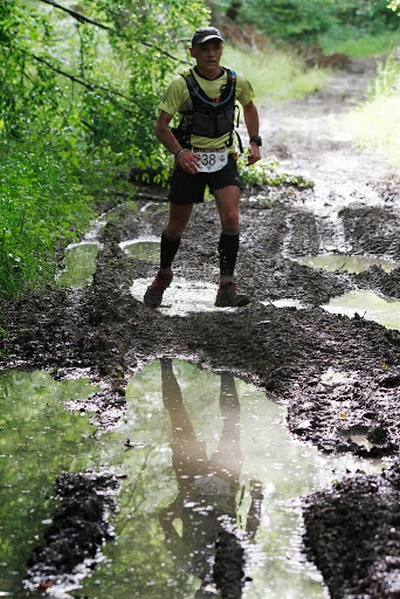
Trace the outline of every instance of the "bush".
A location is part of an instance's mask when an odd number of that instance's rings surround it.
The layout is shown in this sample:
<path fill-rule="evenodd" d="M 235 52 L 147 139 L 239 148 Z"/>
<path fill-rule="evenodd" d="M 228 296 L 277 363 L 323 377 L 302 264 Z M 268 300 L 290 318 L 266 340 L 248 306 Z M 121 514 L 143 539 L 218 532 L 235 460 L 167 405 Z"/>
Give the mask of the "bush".
<path fill-rule="evenodd" d="M 79 236 L 87 225 L 94 212 L 94 198 L 87 194 L 79 180 L 78 174 L 68 162 L 64 162 L 47 147 L 40 146 L 37 140 L 34 146 L 27 144 L 22 150 L 19 144 L 4 141 L 0 146 L 0 295 L 7 296 L 15 295 L 27 288 L 33 287 L 39 281 L 44 282 L 53 280 L 56 266 L 55 253 L 58 244 L 65 244 Z"/>

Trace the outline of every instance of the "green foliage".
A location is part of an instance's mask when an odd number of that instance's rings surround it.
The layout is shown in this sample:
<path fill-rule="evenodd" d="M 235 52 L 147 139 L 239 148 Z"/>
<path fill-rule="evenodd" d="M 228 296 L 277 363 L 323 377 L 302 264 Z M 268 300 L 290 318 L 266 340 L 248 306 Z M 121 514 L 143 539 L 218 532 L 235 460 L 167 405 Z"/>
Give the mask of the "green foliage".
<path fill-rule="evenodd" d="M 46 68 L 44 64 L 35 61 L 29 57 L 29 47 L 48 42 L 51 32 L 50 24 L 45 21 L 42 16 L 23 9 L 20 3 L 2 3 L 0 14 L 0 117 L 4 125 L 5 133 L 15 138 L 22 139 L 29 124 L 40 119 L 44 131 L 48 127 L 51 112 L 55 107 L 55 72 Z"/>
<path fill-rule="evenodd" d="M 236 19 L 239 24 L 248 23 L 253 23 L 268 36 L 275 39 L 279 39 L 304 42 L 316 40 L 320 35 L 328 33 L 338 28 L 349 27 L 375 35 L 387 30 L 397 30 L 399 26 L 400 5 L 396 0 L 391 1 L 385 0 L 257 0 L 244 0 L 237 2 L 229 2 L 225 0 L 216 0 L 213 4 L 220 10 L 228 13 L 234 6 L 238 13 Z"/>
<path fill-rule="evenodd" d="M 117 169 L 127 171 L 132 164 L 141 167 L 154 160 L 162 172 L 162 166 L 156 155 L 153 128 L 161 93 L 172 73 L 182 64 L 186 64 L 188 40 L 193 29 L 208 23 L 209 11 L 200 0 L 193 0 L 189 14 L 186 6 L 176 0 L 149 1 L 144 4 L 138 0 L 83 0 L 77 5 L 65 2 L 53 4 L 51 0 L 17 0 L 0 3 L 0 161 L 1 179 L 0 202 L 0 294 L 11 295 L 52 276 L 55 252 L 59 244 L 65 244 L 81 232 L 93 214 L 94 203 L 105 187 L 116 188 L 111 176 Z"/>
<path fill-rule="evenodd" d="M 243 72 L 252 83 L 255 93 L 257 105 L 262 106 L 263 102 L 279 102 L 283 100 L 298 99 L 303 98 L 323 87 L 330 80 L 330 75 L 325 71 L 321 69 L 306 70 L 303 63 L 296 54 L 278 50 L 261 52 L 257 51 L 250 53 L 226 43 L 223 59 L 225 64 Z"/>
<path fill-rule="evenodd" d="M 358 29 L 353 26 L 341 26 L 331 30 L 326 34 L 319 36 L 319 42 L 325 54 L 328 55 L 337 52 L 345 54 L 352 58 L 359 58 L 389 55 L 398 44 L 398 35 L 397 31 L 386 31 L 373 35 L 363 30 Z"/>
<path fill-rule="evenodd" d="M 266 160 L 262 160 L 250 167 L 246 167 L 246 156 L 242 156 L 238 161 L 238 168 L 241 180 L 246 188 L 250 188 L 255 187 L 261 189 L 264 187 L 274 187 L 282 185 L 289 185 L 301 188 L 312 188 L 314 183 L 300 175 L 292 175 L 285 173 L 281 173 L 277 170 L 279 166 L 279 162 L 274 157 L 270 157 Z"/>
<path fill-rule="evenodd" d="M 386 60 L 386 61 L 378 65 L 377 74 L 371 87 L 370 94 L 372 100 L 378 99 L 384 96 L 390 97 L 399 95 L 400 73 L 400 67 L 398 57 L 392 53 Z"/>
<path fill-rule="evenodd" d="M 55 266 L 51 266 L 50 257 L 54 257 L 55 248 L 61 243 L 67 243 L 79 235 L 93 214 L 93 198 L 87 194 L 80 182 L 79 174 L 69 161 L 64 162 L 51 152 L 51 148 L 41 145 L 20 147 L 15 142 L 3 143 L 0 147 L 0 295 L 13 295 L 32 285 L 39 279 L 43 281 L 51 280 Z"/>
<path fill-rule="evenodd" d="M 256 23 L 268 36 L 287 39 L 314 39 L 318 33 L 325 31 L 334 23 L 333 4 L 332 0 L 244 0 L 240 13 L 241 19 Z"/>
<path fill-rule="evenodd" d="M 373 34 L 379 33 L 388 29 L 399 29 L 399 24 L 400 8 L 395 6 L 390 9 L 388 0 L 364 0 L 360 3 L 353 0 L 341 0 L 337 5 L 337 11 L 336 15 L 339 22 L 343 24 L 350 25 Z"/>
<path fill-rule="evenodd" d="M 209 14 L 201 0 L 194 0 L 189 18 L 185 7 L 174 0 L 159 2 L 120 1 L 82 0 L 78 8 L 49 8 L 47 0 L 35 2 L 18 0 L 13 4 L 6 5 L 0 27 L 4 41 L 4 54 L 0 62 L 0 117 L 3 121 L 7 135 L 11 133 L 22 135 L 35 119 L 39 119 L 45 129 L 55 117 L 74 128 L 78 136 L 96 147 L 106 142 L 112 152 L 129 154 L 132 148 L 151 149 L 153 124 L 161 91 L 170 75 L 187 57 L 186 43 L 192 29 L 207 21 Z"/>

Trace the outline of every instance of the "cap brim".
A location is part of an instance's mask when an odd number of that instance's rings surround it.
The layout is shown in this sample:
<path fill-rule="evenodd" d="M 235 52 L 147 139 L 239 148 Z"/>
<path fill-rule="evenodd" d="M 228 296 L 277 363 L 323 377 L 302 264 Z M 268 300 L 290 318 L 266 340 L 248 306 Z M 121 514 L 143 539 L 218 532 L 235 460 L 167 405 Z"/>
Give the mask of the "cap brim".
<path fill-rule="evenodd" d="M 206 36 L 200 40 L 199 41 L 195 41 L 196 44 L 202 44 L 212 39 L 217 39 L 223 42 L 224 42 L 224 39 L 221 37 L 217 35 L 213 34 Z"/>

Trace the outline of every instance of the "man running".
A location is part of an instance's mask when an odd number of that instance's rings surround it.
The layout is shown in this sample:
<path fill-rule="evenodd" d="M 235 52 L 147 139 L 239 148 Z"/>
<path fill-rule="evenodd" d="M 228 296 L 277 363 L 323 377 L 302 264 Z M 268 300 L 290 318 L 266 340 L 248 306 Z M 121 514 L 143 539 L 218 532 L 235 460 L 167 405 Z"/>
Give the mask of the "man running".
<path fill-rule="evenodd" d="M 161 305 L 163 294 L 173 279 L 172 263 L 180 244 L 181 237 L 188 223 L 194 203 L 203 203 L 206 185 L 215 198 L 222 229 L 218 246 L 220 273 L 220 282 L 215 305 L 239 307 L 249 303 L 250 298 L 237 290 L 234 274 L 239 246 L 239 202 L 241 185 L 237 169 L 235 148 L 233 140 L 236 100 L 242 105 L 244 120 L 250 141 L 249 145 L 248 166 L 260 160 L 259 120 L 257 108 L 253 102 L 254 92 L 250 82 L 242 75 L 220 65 L 224 39 L 217 28 L 205 27 L 196 30 L 192 38 L 190 52 L 196 63 L 194 68 L 173 78 L 160 104 L 160 113 L 155 126 L 155 136 L 175 157 L 169 196 L 170 206 L 168 222 L 161 235 L 160 267 L 155 279 L 147 289 L 144 298 L 145 305 L 155 309 Z M 174 131 L 168 126 L 176 112 L 183 116 L 179 127 Z"/>

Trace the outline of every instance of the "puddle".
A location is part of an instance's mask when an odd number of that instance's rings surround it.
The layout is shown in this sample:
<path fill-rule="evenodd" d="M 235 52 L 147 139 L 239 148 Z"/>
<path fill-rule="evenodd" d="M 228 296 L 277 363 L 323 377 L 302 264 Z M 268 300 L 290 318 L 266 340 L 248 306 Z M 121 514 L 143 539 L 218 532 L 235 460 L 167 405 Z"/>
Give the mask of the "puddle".
<path fill-rule="evenodd" d="M 159 240 L 152 237 L 147 238 L 140 238 L 133 240 L 124 241 L 119 244 L 121 248 L 127 252 L 133 257 L 140 260 L 148 261 L 154 263 L 159 263 L 160 245 Z"/>
<path fill-rule="evenodd" d="M 400 301 L 385 299 L 371 292 L 363 291 L 353 291 L 341 296 L 332 298 L 329 303 L 322 306 L 328 312 L 347 315 L 351 318 L 357 314 L 363 318 L 376 322 L 389 329 L 400 330 Z M 300 263 L 313 268 L 322 268 L 329 271 L 345 270 L 350 273 L 359 273 L 373 265 L 377 265 L 387 272 L 399 267 L 397 263 L 385 260 L 368 258 L 363 256 L 351 256 L 334 254 L 311 257 L 303 257 L 296 260 Z M 298 309 L 305 309 L 304 305 L 299 300 L 288 298 L 284 298 L 276 301 L 261 302 L 265 305 L 273 305 L 278 308 L 287 307 L 294 307 Z"/>
<path fill-rule="evenodd" d="M 128 390 L 129 407 L 124 423 L 110 435 L 120 443 L 104 443 L 111 464 L 118 462 L 130 479 L 124 483 L 120 498 L 120 509 L 116 519 L 117 542 L 106 547 L 105 552 L 110 561 L 102 564 L 84 584 L 84 593 L 99 599 L 143 597 L 193 597 L 200 584 L 197 574 L 207 566 L 204 562 L 205 547 L 196 525 L 196 516 L 199 512 L 199 490 L 207 477 L 213 505 L 218 492 L 231 484 L 243 498 L 232 509 L 232 496 L 225 511 L 233 519 L 232 512 L 248 550 L 249 566 L 245 573 L 254 579 L 245 588 L 245 598 L 304 599 L 328 597 L 313 566 L 307 563 L 301 553 L 301 522 L 299 498 L 327 485 L 335 478 L 360 468 L 375 472 L 380 468 L 371 462 L 354 459 L 350 456 L 328 457 L 291 439 L 284 424 L 285 408 L 268 400 L 261 390 L 229 375 L 217 375 L 175 359 L 172 364 L 175 377 L 165 368 L 164 402 L 160 384 L 160 363 L 153 362 L 131 380 Z M 263 495 L 260 524 L 254 541 L 243 531 L 251 504 L 250 490 L 253 479 L 259 481 Z M 169 548 L 164 541 L 164 529 L 170 541 Z M 175 440 L 173 468 L 171 448 Z M 214 526 L 216 518 L 208 511 Z M 166 507 L 173 513 L 168 519 Z M 175 432 L 173 437 L 171 425 L 172 418 Z M 128 446 L 122 451 L 122 440 Z"/>
<path fill-rule="evenodd" d="M 63 472 L 80 472 L 90 468 L 116 471 L 122 479 L 117 512 L 113 520 L 117 538 L 103 547 L 103 559 L 82 583 L 82 596 L 110 599 L 195 597 L 200 581 L 209 570 L 207 545 L 222 526 L 234 531 L 246 549 L 246 574 L 254 580 L 245 586 L 244 597 L 248 599 L 320 599 L 328 597 L 317 571 L 302 556 L 300 498 L 359 468 L 369 472 L 380 471 L 380 464 L 347 456 L 327 457 L 293 439 L 286 430 L 284 407 L 267 399 L 265 393 L 227 373 L 217 375 L 180 360 L 169 363 L 153 361 L 130 380 L 127 390 L 128 408 L 119 425 L 110 431 L 96 431 L 79 411 L 69 412 L 66 405 L 77 405 L 96 390 L 86 379 L 56 382 L 45 372 L 4 374 L 0 378 L 0 391 L 5 409 L 1 418 L 0 465 L 2 469 L 0 536 L 0 592 L 20 597 L 17 591 L 26 573 L 26 561 L 34 546 L 41 544 L 45 527 L 51 517 L 54 480 Z M 326 377 L 331 378 L 338 373 L 327 372 Z M 53 591 L 50 596 L 62 597 Z"/>
<path fill-rule="evenodd" d="M 79 288 L 83 287 L 91 283 L 93 275 L 96 269 L 96 260 L 99 250 L 103 246 L 98 240 L 100 232 L 108 222 L 112 222 L 115 214 L 119 209 L 118 205 L 115 209 L 103 214 L 92 223 L 92 228 L 86 233 L 84 238 L 81 242 L 70 244 L 66 249 L 64 255 L 64 268 L 57 278 L 61 286 Z M 158 262 L 159 256 L 159 240 L 154 237 L 145 237 L 120 243 L 121 248 L 126 250 L 136 258 L 153 262 Z"/>
<path fill-rule="evenodd" d="M 65 269 L 58 275 L 58 280 L 61 286 L 68 287 L 80 288 L 91 283 L 93 275 L 96 269 L 96 260 L 101 244 L 91 241 L 85 241 L 69 245 L 65 250 L 64 259 Z"/>
<path fill-rule="evenodd" d="M 278 308 L 293 307 L 297 309 L 305 309 L 305 307 L 303 303 L 298 300 L 290 298 L 282 298 L 284 299 L 275 300 L 271 300 L 260 302 L 264 305 L 269 306 L 267 305 L 272 305 Z"/>
<path fill-rule="evenodd" d="M 344 295 L 334 298 L 327 304 L 322 307 L 327 311 L 338 314 L 344 314 L 352 318 L 356 313 L 361 317 L 378 323 L 389 329 L 400 330 L 400 301 L 390 300 L 384 299 L 370 292 L 358 291 L 354 291 Z"/>
<path fill-rule="evenodd" d="M 357 314 L 367 320 L 373 321 L 389 329 L 400 330 L 400 301 L 385 299 L 373 293 L 364 291 L 354 291 L 341 296 L 331 298 L 330 303 L 320 306 L 327 311 L 336 314 L 342 314 L 352 318 Z M 265 305 L 273 305 L 277 308 L 292 307 L 305 310 L 306 306 L 297 300 L 289 298 L 279 300 L 262 302 Z"/>
<path fill-rule="evenodd" d="M 218 308 L 214 305 L 218 288 L 217 284 L 212 284 L 201 281 L 190 281 L 174 276 L 173 282 L 168 289 L 164 292 L 162 305 L 157 311 L 169 316 L 184 316 L 193 312 L 206 312 L 218 310 L 232 310 L 232 308 Z M 120 243 L 120 247 L 138 259 L 158 263 L 159 259 L 159 240 L 156 241 L 152 238 L 140 238 Z M 138 301 L 143 302 L 144 295 L 147 288 L 153 281 L 154 277 L 143 279 L 136 279 L 132 284 L 130 292 Z"/>
<path fill-rule="evenodd" d="M 31 373 L 11 372 L 0 374 L 0 398 L 2 408 L 0 418 L 0 596 L 22 597 L 21 583 L 26 574 L 26 562 L 33 548 L 40 544 L 45 522 L 51 515 L 51 497 L 54 491 L 55 478 L 64 471 L 81 471 L 91 462 L 94 442 L 90 437 L 93 430 L 86 417 L 82 417 L 78 412 L 70 413 L 65 407 L 68 401 L 79 398 L 84 399 L 97 390 L 86 378 L 56 382 L 46 372 L 37 371 Z"/>
<path fill-rule="evenodd" d="M 96 269 L 96 260 L 99 250 L 103 246 L 94 239 L 97 229 L 94 229 L 89 237 L 91 238 L 78 243 L 70 244 L 66 249 L 64 257 L 64 268 L 57 278 L 61 286 L 79 288 L 83 287 L 91 283 L 93 275 Z M 150 237 L 126 241 L 119 244 L 121 248 L 132 256 L 140 260 L 144 260 L 156 263 L 159 261 L 159 240 Z"/>
<path fill-rule="evenodd" d="M 182 278 L 174 277 L 172 284 L 164 293 L 163 298 L 163 302 L 158 311 L 169 316 L 184 316 L 192 312 L 206 312 L 218 310 L 237 310 L 237 308 L 218 308 L 214 305 L 218 288 L 217 284 L 212 284 L 201 281 L 188 281 Z M 152 283 L 153 278 L 147 279 L 138 279 L 134 281 L 130 289 L 132 295 L 139 301 L 143 301 L 144 294 L 147 288 Z"/>
<path fill-rule="evenodd" d="M 374 265 L 380 266 L 385 272 L 389 272 L 400 265 L 391 261 L 380 259 L 369 258 L 364 256 L 355 256 L 339 254 L 325 254 L 327 255 L 311 256 L 306 256 L 295 259 L 299 263 L 314 268 L 321 268 L 330 272 L 333 272 L 342 270 L 351 273 L 359 273 L 364 271 Z"/>
<path fill-rule="evenodd" d="M 335 385 L 346 382 L 346 381 L 350 382 L 349 373 L 345 373 L 336 371 L 330 367 L 329 367 L 327 371 L 321 376 L 321 382 L 325 384 L 331 384 Z"/>

